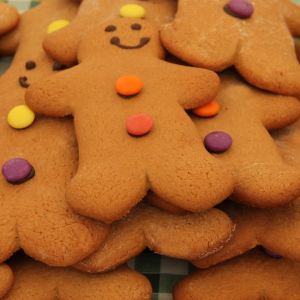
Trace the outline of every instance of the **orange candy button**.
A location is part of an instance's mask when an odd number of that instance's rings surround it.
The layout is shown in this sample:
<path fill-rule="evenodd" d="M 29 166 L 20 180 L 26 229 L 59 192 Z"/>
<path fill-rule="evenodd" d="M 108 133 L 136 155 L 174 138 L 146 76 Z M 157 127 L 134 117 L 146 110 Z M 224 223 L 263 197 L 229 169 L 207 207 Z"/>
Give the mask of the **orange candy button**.
<path fill-rule="evenodd" d="M 118 93 L 124 96 L 128 96 L 136 94 L 140 92 L 143 86 L 143 82 L 142 81 L 139 77 L 132 75 L 127 75 L 118 79 L 115 84 L 115 88 Z"/>
<path fill-rule="evenodd" d="M 136 136 L 140 136 L 146 134 L 150 132 L 153 126 L 153 119 L 148 115 L 143 113 L 139 113 L 133 115 L 128 118 L 126 124 L 126 128 L 129 134 Z"/>
<path fill-rule="evenodd" d="M 218 113 L 219 109 L 220 108 L 218 103 L 214 100 L 212 100 L 212 101 L 205 105 L 204 106 L 193 109 L 193 112 L 197 115 L 203 117 L 208 117 L 216 115 Z"/>

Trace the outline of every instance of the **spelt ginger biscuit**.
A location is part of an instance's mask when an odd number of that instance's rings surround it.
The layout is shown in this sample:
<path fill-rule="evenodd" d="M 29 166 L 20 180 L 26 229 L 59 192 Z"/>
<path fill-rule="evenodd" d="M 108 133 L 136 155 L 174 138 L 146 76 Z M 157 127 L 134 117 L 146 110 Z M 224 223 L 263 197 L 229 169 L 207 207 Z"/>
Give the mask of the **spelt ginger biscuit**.
<path fill-rule="evenodd" d="M 13 282 L 13 273 L 9 266 L 6 264 L 1 264 L 0 267 L 0 298 L 2 298 L 8 291 L 11 287 Z"/>
<path fill-rule="evenodd" d="M 229 239 L 234 229 L 233 224 L 227 215 L 216 209 L 211 209 L 201 213 L 192 213 L 184 215 L 173 214 L 152 206 L 143 201 L 135 206 L 130 213 L 120 220 L 113 223 L 109 234 L 106 240 L 98 250 L 80 262 L 73 266 L 79 270 L 87 272 L 104 272 L 114 268 L 132 258 L 142 252 L 147 246 L 156 253 L 182 259 L 191 259 L 206 256 L 220 249 Z"/>
<path fill-rule="evenodd" d="M 51 267 L 27 257 L 21 255 L 17 258 L 13 257 L 9 263 L 14 273 L 14 282 L 12 288 L 2 299 L 12 300 L 23 299 L 37 300 L 68 299 L 80 300 L 84 299 L 97 300 L 117 300 L 121 299 L 128 300 L 151 300 L 152 288 L 150 283 L 146 277 L 139 273 L 128 268 L 127 265 L 122 265 L 115 270 L 104 274 L 89 274 L 77 271 L 69 267 L 65 268 L 59 267 Z"/>
<path fill-rule="evenodd" d="M 80 40 L 90 31 L 99 24 L 115 18 L 120 17 L 120 9 L 128 4 L 141 6 L 145 11 L 145 16 L 142 18 L 152 23 L 159 27 L 162 24 L 171 22 L 174 18 L 177 6 L 177 0 L 149 0 L 151 1 L 135 0 L 131 1 L 125 0 L 83 0 L 77 15 L 70 25 L 59 31 L 47 36 L 43 44 L 45 50 L 50 56 L 66 65 L 71 66 L 76 64 L 77 60 L 77 51 Z"/>
<path fill-rule="evenodd" d="M 0 261 L 4 261 L 21 247 L 25 252 L 36 259 L 52 265 L 64 266 L 73 264 L 95 251 L 105 239 L 109 230 L 109 226 L 97 221 L 76 214 L 69 208 L 65 201 L 65 193 L 66 187 L 77 170 L 78 158 L 78 150 L 72 118 L 58 119 L 40 116 L 36 116 L 32 125 L 23 129 L 12 128 L 14 121 L 23 119 L 13 115 L 12 123 L 8 123 L 8 115 L 17 106 L 25 104 L 24 97 L 26 86 L 57 72 L 53 70 L 55 61 L 46 56 L 42 48 L 42 40 L 46 33 L 47 26 L 56 18 L 71 18 L 75 14 L 77 6 L 72 1 L 64 0 L 45 0 L 39 6 L 22 14 L 16 35 L 20 38 L 18 48 L 12 64 L 8 71 L 0 77 L 1 89 L 1 102 L 0 115 L 1 140 L 0 163 L 1 167 L 11 160 L 25 162 L 25 168 L 29 164 L 35 172 L 35 176 L 21 184 L 17 184 L 10 176 L 16 169 L 8 164 L 8 168 L 2 168 L 2 173 L 0 177 Z M 17 172 L 24 169 L 18 167 Z"/>
<path fill-rule="evenodd" d="M 249 18 L 242 18 L 229 14 L 227 8 L 231 1 L 227 0 L 200 1 L 194 0 L 179 0 L 176 18 L 172 23 L 163 25 L 161 32 L 161 40 L 166 49 L 176 56 L 192 65 L 217 71 L 221 71 L 232 66 L 251 84 L 263 89 L 285 95 L 300 95 L 300 86 L 298 80 L 300 73 L 300 67 L 295 54 L 292 36 L 300 37 L 300 7 L 288 0 L 246 0 L 255 10 Z"/>
<path fill-rule="evenodd" d="M 80 154 L 78 171 L 68 188 L 66 197 L 70 207 L 80 214 L 107 222 L 115 221 L 129 212 L 131 208 L 143 198 L 149 188 L 162 199 L 182 208 L 195 212 L 204 211 L 225 199 L 233 190 L 233 178 L 231 173 L 205 150 L 196 129 L 184 110 L 206 104 L 216 95 L 219 85 L 218 76 L 210 71 L 171 64 L 163 61 L 165 53 L 160 43 L 157 28 L 143 20 L 120 18 L 101 25 L 83 39 L 78 51 L 79 65 L 29 87 L 26 94 L 26 102 L 34 112 L 55 116 L 73 115 Z"/>
<path fill-rule="evenodd" d="M 237 299 L 241 300 L 252 299 L 259 299 L 278 300 L 287 299 L 295 300 L 300 298 L 300 264 L 292 261 L 286 258 L 278 259 L 270 257 L 259 248 L 250 251 L 240 256 L 204 270 L 197 270 L 180 281 L 175 286 L 173 290 L 173 296 L 174 300 L 186 300 L 184 299 L 203 300 L 223 299 L 230 300 Z"/>
<path fill-rule="evenodd" d="M 6 3 L 2 2 L 0 2 L 0 35 L 2 35 L 10 31 L 16 27 L 19 21 L 19 14 L 16 8 Z"/>
<path fill-rule="evenodd" d="M 230 135 L 232 139 L 232 145 L 227 151 L 217 154 L 212 154 L 232 169 L 235 180 L 235 188 L 229 199 L 248 205 L 265 208 L 277 207 L 285 205 L 293 201 L 300 196 L 300 174 L 298 169 L 285 163 L 280 155 L 279 151 L 268 131 L 290 125 L 300 117 L 300 104 L 297 98 L 287 96 L 283 96 L 263 91 L 253 87 L 244 82 L 238 74 L 231 69 L 220 74 L 221 82 L 221 89 L 216 99 L 220 107 L 218 114 L 211 118 L 200 117 L 191 112 L 191 117 L 204 141 L 210 133 L 220 131 Z"/>

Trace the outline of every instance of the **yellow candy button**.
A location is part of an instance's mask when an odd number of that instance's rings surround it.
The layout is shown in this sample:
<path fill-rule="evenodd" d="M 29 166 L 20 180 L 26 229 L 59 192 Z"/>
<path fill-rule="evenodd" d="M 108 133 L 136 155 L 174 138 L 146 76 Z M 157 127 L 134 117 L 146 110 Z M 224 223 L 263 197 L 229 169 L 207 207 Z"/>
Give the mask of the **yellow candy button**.
<path fill-rule="evenodd" d="M 145 15 L 145 10 L 142 6 L 135 4 L 126 4 L 128 5 L 124 5 L 120 10 L 120 14 L 122 17 L 131 18 L 143 18 Z"/>
<path fill-rule="evenodd" d="M 70 22 L 66 20 L 57 20 L 53 22 L 48 26 L 47 31 L 47 33 L 50 34 L 55 31 L 60 29 L 68 25 Z"/>
<path fill-rule="evenodd" d="M 25 105 L 21 105 L 14 107 L 9 113 L 7 119 L 10 126 L 17 129 L 22 129 L 27 127 L 31 125 L 33 122 L 35 118 L 35 114 Z"/>

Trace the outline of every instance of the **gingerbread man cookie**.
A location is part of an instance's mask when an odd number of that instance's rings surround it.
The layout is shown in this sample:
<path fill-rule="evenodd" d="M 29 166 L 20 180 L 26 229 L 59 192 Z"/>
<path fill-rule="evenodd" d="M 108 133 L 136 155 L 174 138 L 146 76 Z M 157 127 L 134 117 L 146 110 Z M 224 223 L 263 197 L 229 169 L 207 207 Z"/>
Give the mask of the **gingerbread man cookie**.
<path fill-rule="evenodd" d="M 173 290 L 173 300 L 217 300 L 221 299 L 232 300 L 238 299 L 240 300 L 257 299 L 280 300 L 284 299 L 297 300 L 300 298 L 300 264 L 285 258 L 281 259 L 270 257 L 259 248 L 250 251 L 240 256 L 205 270 L 197 270 L 192 273 L 177 283 Z"/>
<path fill-rule="evenodd" d="M 8 4 L 1 1 L 0 2 L 0 35 L 2 35 L 10 31 L 16 27 L 19 21 L 19 14 L 16 8 Z"/>
<path fill-rule="evenodd" d="M 2 298 L 8 291 L 11 287 L 13 283 L 13 273 L 9 266 L 6 264 L 1 264 L 0 267 L 0 296 L 1 300 Z"/>
<path fill-rule="evenodd" d="M 216 209 L 211 209 L 201 213 L 192 213 L 184 215 L 173 214 L 152 206 L 143 201 L 135 206 L 130 213 L 120 220 L 112 223 L 110 232 L 106 240 L 98 250 L 80 262 L 73 266 L 79 270 L 87 272 L 104 272 L 112 269 L 119 265 L 124 263 L 140 253 L 147 247 L 155 252 L 160 254 L 187 260 L 206 256 L 219 250 L 230 238 L 234 229 L 233 224 L 227 215 Z"/>
<path fill-rule="evenodd" d="M 160 27 L 162 24 L 171 22 L 174 18 L 177 6 L 177 0 L 151 0 L 147 1 L 139 0 L 133 0 L 128 2 L 128 0 L 101 0 L 101 3 L 97 0 L 83 0 L 78 13 L 70 25 L 61 30 L 50 35 L 46 38 L 43 44 L 45 50 L 50 56 L 68 66 L 74 66 L 77 62 L 77 51 L 80 40 L 90 31 L 99 24 L 121 16 L 126 17 L 131 17 L 142 18 Z"/>
<path fill-rule="evenodd" d="M 260 88 L 281 94 L 290 95 L 300 95 L 300 87 L 298 79 L 300 75 L 300 67 L 295 54 L 292 36 L 300 37 L 300 7 L 288 0 L 207 0 L 203 1 L 193 0 L 179 0 L 178 9 L 175 20 L 169 24 L 163 25 L 161 32 L 162 43 L 171 53 L 192 65 L 217 71 L 221 71 L 232 66 L 250 83 Z"/>
<path fill-rule="evenodd" d="M 265 208 L 277 207 L 285 205 L 293 201 L 300 196 L 300 176 L 299 169 L 284 163 L 277 147 L 267 130 L 277 129 L 292 124 L 300 117 L 300 104 L 297 99 L 289 96 L 283 96 L 263 91 L 248 85 L 234 70 L 229 70 L 220 74 L 221 82 L 221 89 L 216 99 L 220 108 L 218 113 L 213 117 L 201 117 L 191 112 L 191 117 L 204 141 L 207 149 L 221 161 L 229 166 L 233 172 L 235 180 L 235 187 L 230 199 L 247 205 Z M 227 146 L 232 143 L 231 147 L 227 150 Z"/>
<path fill-rule="evenodd" d="M 55 299 L 62 300 L 66 299 L 81 300 L 85 299 L 94 300 L 150 300 L 152 295 L 152 288 L 148 279 L 141 274 L 128 268 L 127 265 L 122 265 L 115 270 L 104 274 L 89 274 L 77 271 L 72 268 L 50 267 L 42 263 L 20 254 L 13 258 L 8 262 L 14 273 L 14 282 L 12 287 L 2 300 L 16 300 L 20 299 L 25 300 L 50 300 Z"/>
<path fill-rule="evenodd" d="M 101 25 L 91 32 L 80 44 L 78 55 L 79 65 L 29 87 L 26 94 L 26 102 L 34 112 L 58 117 L 73 114 L 80 155 L 78 171 L 68 188 L 66 197 L 70 207 L 80 214 L 107 222 L 115 221 L 128 213 L 130 209 L 144 197 L 148 189 L 163 199 L 185 209 L 196 212 L 204 211 L 225 199 L 233 190 L 233 178 L 230 171 L 206 151 L 196 129 L 184 110 L 209 102 L 218 92 L 219 80 L 216 74 L 206 70 L 175 65 L 163 61 L 165 53 L 159 41 L 158 29 L 144 20 L 121 18 Z"/>
<path fill-rule="evenodd" d="M 65 193 L 66 187 L 77 170 L 78 158 L 78 151 L 73 122 L 70 118 L 61 119 L 37 116 L 25 106 L 24 95 L 29 85 L 57 72 L 52 69 L 57 64 L 45 54 L 42 48 L 42 41 L 47 32 L 47 26 L 57 18 L 72 18 L 76 12 L 77 5 L 68 0 L 44 0 L 39 6 L 22 14 L 18 28 L 9 34 L 19 37 L 18 48 L 12 64 L 8 71 L 0 77 L 2 101 L 0 111 L 1 144 L 0 161 L 2 172 L 0 179 L 0 261 L 2 262 L 8 258 L 21 247 L 29 255 L 48 264 L 64 266 L 73 264 L 95 251 L 105 239 L 109 231 L 109 226 L 100 222 L 78 215 L 69 208 L 65 201 Z"/>

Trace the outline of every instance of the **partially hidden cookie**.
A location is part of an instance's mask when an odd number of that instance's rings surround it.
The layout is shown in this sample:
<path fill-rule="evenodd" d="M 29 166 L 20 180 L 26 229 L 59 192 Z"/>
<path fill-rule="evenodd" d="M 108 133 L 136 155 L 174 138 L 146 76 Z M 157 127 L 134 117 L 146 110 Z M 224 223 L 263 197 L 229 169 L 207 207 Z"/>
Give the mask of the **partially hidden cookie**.
<path fill-rule="evenodd" d="M 300 67 L 296 57 L 292 36 L 300 37 L 300 7 L 288 0 L 215 0 L 209 1 L 187 0 L 179 0 L 177 13 L 174 22 L 162 26 L 161 35 L 162 43 L 171 53 L 192 65 L 217 71 L 221 71 L 232 66 L 251 84 L 263 89 L 285 95 L 300 95 L 300 86 L 298 80 L 300 76 Z M 252 15 L 250 11 L 252 7 Z"/>
<path fill-rule="evenodd" d="M 84 299 L 97 300 L 150 300 L 152 295 L 152 288 L 148 279 L 141 274 L 128 268 L 127 265 L 122 265 L 115 270 L 104 274 L 89 274 L 77 271 L 70 267 L 65 268 L 59 267 L 50 267 L 42 263 L 23 255 L 18 255 L 18 257 L 13 257 L 9 262 L 14 274 L 14 282 L 12 287 L 8 293 L 1 299 L 10 300 L 16 300 L 20 299 L 25 300 L 49 300 L 56 299 L 60 300 L 67 299 L 80 300 Z"/>
<path fill-rule="evenodd" d="M 138 204 L 132 209 L 130 213 L 120 220 L 112 223 L 110 232 L 106 240 L 97 251 L 72 267 L 87 272 L 104 272 L 110 270 L 127 261 L 140 253 L 147 247 L 157 253 L 181 259 L 193 259 L 206 256 L 219 250 L 230 238 L 234 229 L 234 225 L 227 215 L 219 210 L 213 208 L 202 213 L 193 213 L 182 215 L 173 214 L 150 205 L 144 202 Z"/>
<path fill-rule="evenodd" d="M 55 61 L 49 58 L 42 49 L 42 41 L 46 33 L 47 26 L 52 23 L 55 18 L 72 18 L 76 12 L 77 5 L 68 0 L 44 0 L 40 5 L 22 14 L 18 28 L 19 46 L 11 66 L 7 72 L 0 77 L 1 91 L 0 125 L 1 131 L 0 142 L 1 146 L 0 157 L 0 164 L 2 171 L 0 178 L 0 262 L 4 261 L 16 251 L 21 248 L 29 255 L 50 265 L 64 266 L 73 264 L 95 251 L 105 239 L 109 231 L 109 226 L 95 220 L 81 216 L 71 210 L 65 202 L 65 196 L 66 186 L 76 172 L 78 163 L 78 150 L 72 118 L 59 119 L 36 115 L 25 106 L 24 96 L 27 86 L 59 71 L 54 71 Z"/>
<path fill-rule="evenodd" d="M 11 287 L 13 283 L 13 279 L 14 279 L 13 273 L 9 266 L 6 264 L 1 264 L 0 267 L 0 298 L 2 298 L 8 291 Z"/>
<path fill-rule="evenodd" d="M 150 22 L 159 27 L 163 24 L 171 22 L 174 18 L 177 7 L 177 0 L 134 0 L 130 1 L 126 0 L 83 0 L 78 13 L 70 25 L 57 32 L 50 35 L 46 38 L 43 44 L 45 50 L 50 56 L 66 65 L 71 66 L 76 64 L 77 60 L 77 51 L 80 40 L 90 31 L 99 24 L 118 17 L 121 17 L 120 10 L 124 17 L 128 16 L 140 18 Z"/>
<path fill-rule="evenodd" d="M 4 2 L 0 1 L 0 35 L 2 35 L 10 31 L 17 26 L 17 25 L 19 21 L 19 14 L 16 8 Z"/>
<path fill-rule="evenodd" d="M 300 117 L 300 102 L 294 97 L 278 95 L 260 90 L 248 84 L 233 70 L 228 70 L 220 74 L 221 84 L 221 89 L 215 100 L 219 105 L 219 111 L 214 117 L 204 117 L 191 113 L 191 117 L 205 143 L 206 148 L 216 157 L 230 168 L 234 174 L 235 184 L 233 192 L 229 198 L 237 202 L 252 206 L 266 208 L 283 206 L 293 201 L 300 196 L 300 170 L 284 162 L 276 145 L 268 131 L 290 125 Z M 231 139 L 232 145 L 227 149 L 227 142 Z"/>
<path fill-rule="evenodd" d="M 204 270 L 197 270 L 192 273 L 181 280 L 176 284 L 173 290 L 173 300 L 209 300 L 220 299 L 233 300 L 237 299 L 241 300 L 256 299 L 281 300 L 283 299 L 296 300 L 300 298 L 300 264 L 292 261 L 286 258 L 278 259 L 271 257 L 266 254 L 259 248 L 250 251 L 240 256 L 220 264 Z"/>
<path fill-rule="evenodd" d="M 206 104 L 217 94 L 219 86 L 219 80 L 216 74 L 202 69 L 180 66 L 163 61 L 165 53 L 159 41 L 158 31 L 156 27 L 142 20 L 126 18 L 119 18 L 101 25 L 94 30 L 82 40 L 78 51 L 79 65 L 67 70 L 29 87 L 26 94 L 26 103 L 34 112 L 58 117 L 73 114 L 80 155 L 78 171 L 68 188 L 66 198 L 70 207 L 81 214 L 110 223 L 122 217 L 151 190 L 159 197 L 179 207 L 195 212 L 205 211 L 229 196 L 233 188 L 233 175 L 226 167 L 206 151 L 195 127 L 184 110 Z"/>

